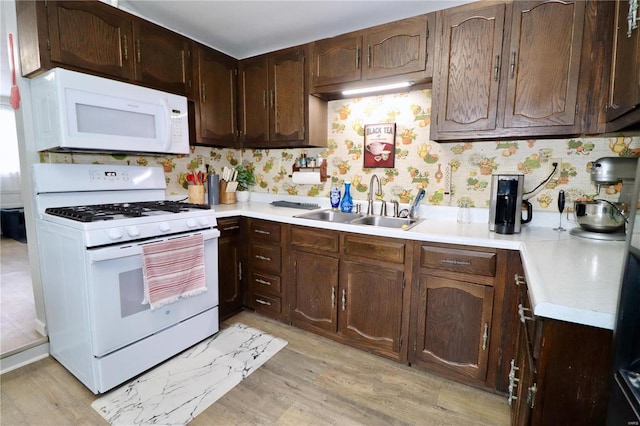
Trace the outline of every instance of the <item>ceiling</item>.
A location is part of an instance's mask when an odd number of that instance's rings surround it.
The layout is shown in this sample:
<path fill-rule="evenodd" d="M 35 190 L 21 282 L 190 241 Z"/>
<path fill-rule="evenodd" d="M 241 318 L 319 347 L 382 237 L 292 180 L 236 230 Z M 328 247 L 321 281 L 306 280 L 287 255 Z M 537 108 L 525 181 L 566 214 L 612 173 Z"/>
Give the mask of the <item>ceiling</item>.
<path fill-rule="evenodd" d="M 462 0 L 414 0 L 404 1 L 348 0 L 344 1 L 322 0 L 275 1 L 267 0 L 252 1 L 248 0 L 225 1 L 215 0 L 201 1 L 185 0 L 181 1 L 169 0 L 110 0 L 123 9 L 157 23 L 234 57 L 240 59 L 376 25 L 470 2 Z"/>
<path fill-rule="evenodd" d="M 275 1 L 267 0 L 238 0 L 232 1 L 212 0 L 101 0 L 154 22 L 234 57 L 240 59 L 360 29 L 470 2 L 469 0 L 418 0 L 398 1 L 376 0 L 346 0 L 342 1 L 322 0 Z M 9 95 L 10 84 L 6 39 L 0 45 L 0 95 Z"/>

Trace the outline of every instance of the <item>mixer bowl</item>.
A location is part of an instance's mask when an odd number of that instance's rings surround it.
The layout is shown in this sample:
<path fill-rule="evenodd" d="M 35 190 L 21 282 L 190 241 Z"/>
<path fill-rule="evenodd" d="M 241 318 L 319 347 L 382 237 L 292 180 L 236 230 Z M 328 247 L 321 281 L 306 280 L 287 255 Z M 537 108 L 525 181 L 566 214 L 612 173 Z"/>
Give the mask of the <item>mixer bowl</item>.
<path fill-rule="evenodd" d="M 595 200 L 593 201 L 576 201 L 574 204 L 574 213 L 576 221 L 584 230 L 602 233 L 611 233 L 620 231 L 624 231 L 626 219 L 622 212 L 625 210 L 624 205 L 617 203 L 613 203 L 603 200 Z"/>

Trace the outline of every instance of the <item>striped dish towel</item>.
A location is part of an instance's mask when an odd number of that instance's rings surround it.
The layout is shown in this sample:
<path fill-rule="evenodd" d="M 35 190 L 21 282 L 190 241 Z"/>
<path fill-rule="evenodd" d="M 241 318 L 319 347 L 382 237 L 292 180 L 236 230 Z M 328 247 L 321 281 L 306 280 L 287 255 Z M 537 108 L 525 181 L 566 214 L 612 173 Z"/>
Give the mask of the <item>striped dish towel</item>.
<path fill-rule="evenodd" d="M 149 303 L 152 311 L 167 304 L 175 302 L 183 297 L 194 296 L 207 291 L 205 276 L 204 253 L 204 239 L 202 235 L 193 235 L 193 236 L 178 238 L 160 242 L 143 245 L 144 304 Z"/>

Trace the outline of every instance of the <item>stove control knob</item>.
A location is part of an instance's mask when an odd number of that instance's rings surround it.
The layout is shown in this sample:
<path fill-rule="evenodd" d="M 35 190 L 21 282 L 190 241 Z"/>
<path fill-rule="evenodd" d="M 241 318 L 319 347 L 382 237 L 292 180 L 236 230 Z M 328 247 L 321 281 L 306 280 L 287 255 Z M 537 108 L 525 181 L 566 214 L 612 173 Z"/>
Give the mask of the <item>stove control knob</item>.
<path fill-rule="evenodd" d="M 160 222 L 159 228 L 161 232 L 165 232 L 165 233 L 170 231 L 171 229 L 171 227 L 169 223 L 167 222 L 162 222 L 161 224 Z"/>
<path fill-rule="evenodd" d="M 136 237 L 140 235 L 140 233 L 139 229 L 135 226 L 131 226 L 127 228 L 127 234 L 131 237 Z"/>
<path fill-rule="evenodd" d="M 195 220 L 193 219 L 188 219 L 186 222 L 187 229 L 188 228 L 195 228 L 197 226 Z"/>
<path fill-rule="evenodd" d="M 200 217 L 202 218 L 198 218 L 198 224 L 201 226 L 209 226 L 210 224 L 208 218 L 204 217 Z"/>
<path fill-rule="evenodd" d="M 117 240 L 121 239 L 123 235 L 119 228 L 113 228 L 108 231 L 108 237 L 112 240 Z"/>

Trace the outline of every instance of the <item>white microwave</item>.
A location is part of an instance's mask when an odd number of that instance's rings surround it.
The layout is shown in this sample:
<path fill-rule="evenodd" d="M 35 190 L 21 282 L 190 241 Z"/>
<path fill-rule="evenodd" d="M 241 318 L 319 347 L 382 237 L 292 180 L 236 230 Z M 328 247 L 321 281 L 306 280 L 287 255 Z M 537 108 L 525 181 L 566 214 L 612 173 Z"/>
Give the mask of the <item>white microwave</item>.
<path fill-rule="evenodd" d="M 49 150 L 53 151 L 66 150 L 117 152 L 189 154 L 189 134 L 187 102 L 186 97 L 91 75 L 55 68 L 31 80 L 31 96 L 33 105 L 36 146 L 38 151 Z"/>

